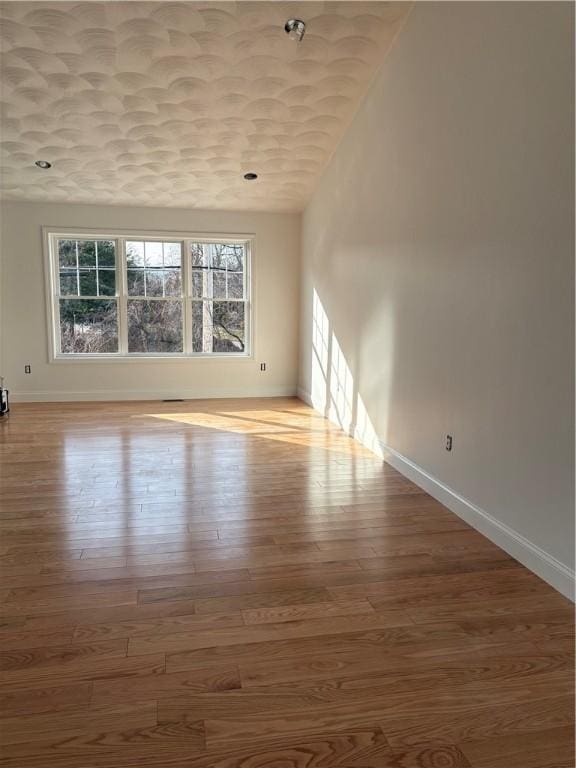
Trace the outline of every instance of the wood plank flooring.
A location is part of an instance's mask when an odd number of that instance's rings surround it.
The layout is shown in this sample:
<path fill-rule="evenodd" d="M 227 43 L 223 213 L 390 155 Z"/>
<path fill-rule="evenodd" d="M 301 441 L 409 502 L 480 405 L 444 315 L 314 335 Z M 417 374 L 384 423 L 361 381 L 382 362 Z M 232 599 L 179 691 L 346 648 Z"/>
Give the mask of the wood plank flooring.
<path fill-rule="evenodd" d="M 573 611 L 569 602 L 407 480 L 296 399 L 70 404 L 17 404 L 0 425 L 0 671 L 1 768 L 369 768 L 573 768 Z"/>

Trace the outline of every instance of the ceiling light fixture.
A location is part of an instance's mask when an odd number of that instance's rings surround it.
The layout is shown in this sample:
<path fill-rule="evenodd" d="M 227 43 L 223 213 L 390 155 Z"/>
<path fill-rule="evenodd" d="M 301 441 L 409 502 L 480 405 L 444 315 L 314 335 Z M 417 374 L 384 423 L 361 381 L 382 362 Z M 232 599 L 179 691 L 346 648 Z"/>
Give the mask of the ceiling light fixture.
<path fill-rule="evenodd" d="M 48 169 L 52 167 L 52 165 L 50 162 L 43 160 L 39 160 L 35 162 L 36 166 L 42 169 Z"/>
<path fill-rule="evenodd" d="M 284 29 L 289 38 L 297 42 L 301 42 L 305 33 L 306 26 L 305 22 L 299 19 L 289 19 L 286 23 Z"/>
<path fill-rule="evenodd" d="M 249 172 L 245 174 L 244 174 L 243 178 L 246 180 L 251 181 L 256 180 L 258 177 L 257 173 Z"/>

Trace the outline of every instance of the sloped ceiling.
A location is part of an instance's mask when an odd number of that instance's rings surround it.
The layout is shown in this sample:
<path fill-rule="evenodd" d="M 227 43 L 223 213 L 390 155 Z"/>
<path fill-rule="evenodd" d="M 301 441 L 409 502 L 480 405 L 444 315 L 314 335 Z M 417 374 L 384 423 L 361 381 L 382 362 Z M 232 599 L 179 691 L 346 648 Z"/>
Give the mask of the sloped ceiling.
<path fill-rule="evenodd" d="M 1 196 L 11 199 L 249 210 L 302 210 L 410 7 L 407 3 L 365 2 L 123 2 L 1 2 L 1 92 L 3 107 L 0 142 L 2 153 Z M 287 18 L 303 18 L 308 26 L 302 43 L 292 42 L 282 30 Z M 39 159 L 51 161 L 52 169 L 43 172 L 33 164 Z M 256 182 L 243 181 L 243 173 L 254 171 L 260 176 Z"/>

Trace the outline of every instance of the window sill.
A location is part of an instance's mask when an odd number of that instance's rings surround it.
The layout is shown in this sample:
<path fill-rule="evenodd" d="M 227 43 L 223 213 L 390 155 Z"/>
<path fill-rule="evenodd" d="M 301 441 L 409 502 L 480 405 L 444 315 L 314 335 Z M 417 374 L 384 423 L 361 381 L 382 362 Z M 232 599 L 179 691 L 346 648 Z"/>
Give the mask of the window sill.
<path fill-rule="evenodd" d="M 114 354 L 80 354 L 58 355 L 52 358 L 49 363 L 62 364 L 121 363 L 128 363 L 132 364 L 168 362 L 173 363 L 183 363 L 195 361 L 229 362 L 233 361 L 240 362 L 254 362 L 254 354 L 245 354 L 225 353 L 217 354 L 211 353 L 185 355 L 160 355 L 138 355 L 132 354 L 128 355 Z"/>

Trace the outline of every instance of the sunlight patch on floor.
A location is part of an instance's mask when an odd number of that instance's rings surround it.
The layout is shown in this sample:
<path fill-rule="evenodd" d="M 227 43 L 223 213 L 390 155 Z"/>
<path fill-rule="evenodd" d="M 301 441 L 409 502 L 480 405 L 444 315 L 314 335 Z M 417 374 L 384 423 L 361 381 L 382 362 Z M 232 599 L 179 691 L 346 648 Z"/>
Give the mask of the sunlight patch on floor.
<path fill-rule="evenodd" d="M 258 437 L 308 448 L 314 448 L 352 455 L 361 455 L 372 456 L 372 454 L 323 417 L 312 412 L 308 414 L 268 411 L 239 411 L 226 413 L 184 412 L 180 413 L 148 413 L 144 417 L 207 429 L 212 429 L 228 433 Z"/>

